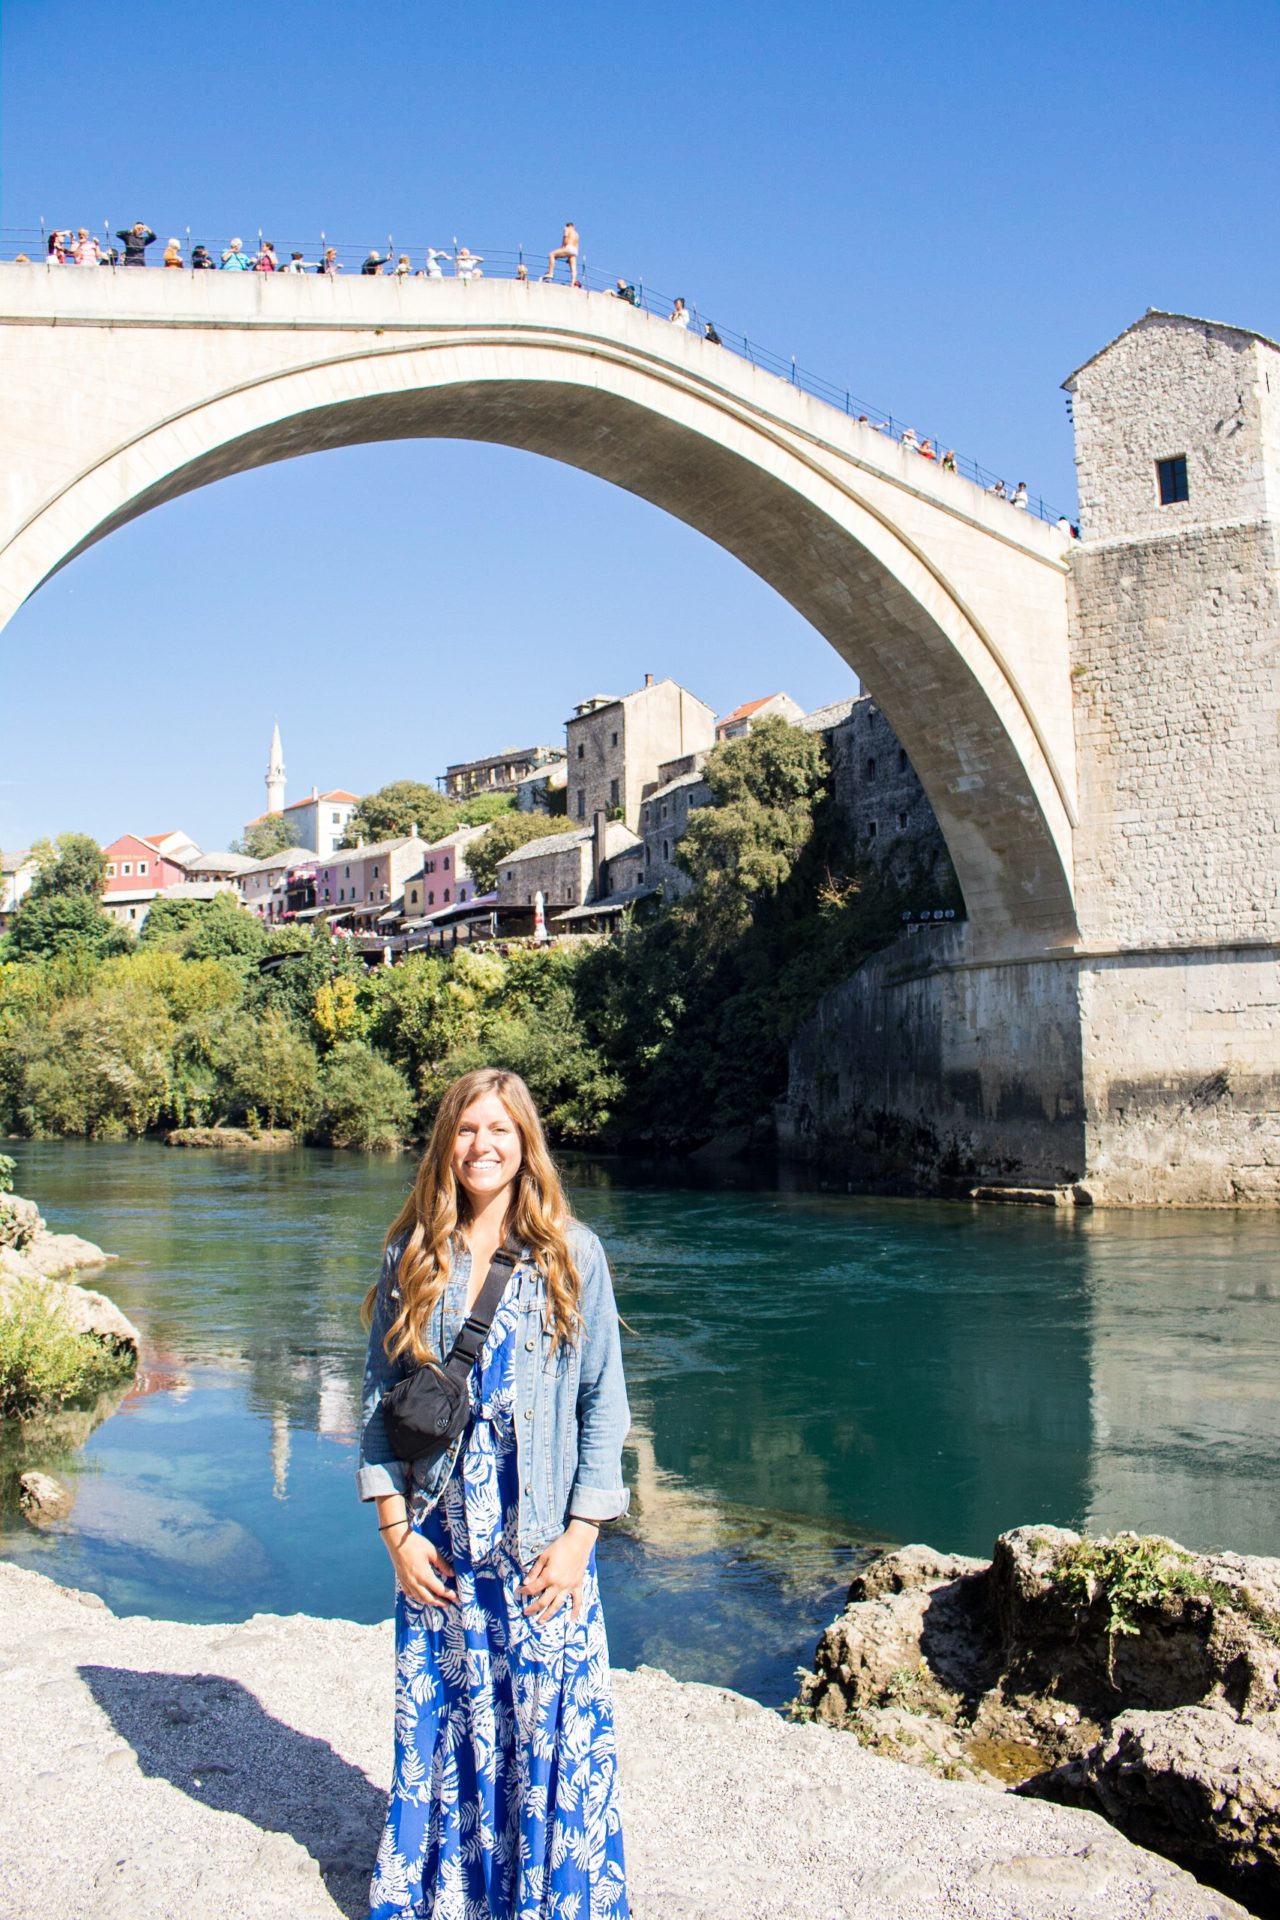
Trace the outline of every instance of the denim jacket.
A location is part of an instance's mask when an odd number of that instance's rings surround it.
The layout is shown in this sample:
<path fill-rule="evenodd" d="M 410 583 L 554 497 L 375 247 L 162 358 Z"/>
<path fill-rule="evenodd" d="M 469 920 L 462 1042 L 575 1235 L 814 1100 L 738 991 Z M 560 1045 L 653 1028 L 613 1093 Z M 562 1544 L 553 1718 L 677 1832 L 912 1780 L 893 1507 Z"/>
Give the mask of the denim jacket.
<path fill-rule="evenodd" d="M 573 1515 L 598 1522 L 621 1516 L 627 1509 L 630 1496 L 622 1484 L 621 1450 L 630 1422 L 623 1372 L 617 1314 L 608 1262 L 596 1235 L 576 1221 L 569 1228 L 569 1245 L 581 1282 L 579 1305 L 582 1323 L 577 1342 L 555 1345 L 543 1322 L 546 1298 L 544 1278 L 526 1251 L 508 1283 L 520 1310 L 515 1379 L 515 1423 L 519 1484 L 519 1545 L 522 1559 L 528 1561 L 557 1537 Z M 358 1496 L 366 1502 L 386 1493 L 423 1491 L 431 1505 L 439 1498 L 462 1442 L 435 1457 L 408 1465 L 396 1457 L 387 1439 L 380 1404 L 382 1395 L 415 1365 L 407 1355 L 389 1361 L 383 1340 L 399 1306 L 396 1276 L 402 1243 L 392 1243 L 385 1256 L 370 1332 L 362 1400 L 362 1439 L 357 1475 Z M 471 1256 L 464 1249 L 454 1257 L 448 1286 L 431 1317 L 427 1338 L 438 1357 L 446 1356 L 461 1325 Z"/>

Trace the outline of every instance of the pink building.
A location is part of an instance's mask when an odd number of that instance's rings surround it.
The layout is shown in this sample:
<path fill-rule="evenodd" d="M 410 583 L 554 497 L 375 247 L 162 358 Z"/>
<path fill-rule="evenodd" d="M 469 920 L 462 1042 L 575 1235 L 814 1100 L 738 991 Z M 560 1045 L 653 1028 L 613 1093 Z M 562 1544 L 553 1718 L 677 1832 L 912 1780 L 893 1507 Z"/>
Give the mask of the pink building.
<path fill-rule="evenodd" d="M 156 843 L 127 833 L 103 849 L 107 862 L 103 907 L 124 925 L 136 925 L 145 920 L 147 907 L 160 891 L 187 879 L 185 868 L 160 850 Z"/>

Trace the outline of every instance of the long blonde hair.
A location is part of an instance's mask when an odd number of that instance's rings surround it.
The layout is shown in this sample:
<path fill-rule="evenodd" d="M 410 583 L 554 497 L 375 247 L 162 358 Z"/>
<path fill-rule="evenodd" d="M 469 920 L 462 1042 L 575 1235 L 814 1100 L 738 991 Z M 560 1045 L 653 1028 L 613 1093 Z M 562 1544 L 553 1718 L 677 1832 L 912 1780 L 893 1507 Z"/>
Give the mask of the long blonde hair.
<path fill-rule="evenodd" d="M 572 1217 L 531 1093 L 520 1075 L 502 1068 L 482 1068 L 463 1074 L 448 1087 L 441 1101 L 409 1197 L 387 1233 L 384 1250 L 402 1241 L 396 1279 L 400 1307 L 387 1332 L 384 1349 L 391 1360 L 407 1353 L 417 1365 L 435 1358 L 425 1333 L 447 1283 L 451 1256 L 470 1211 L 468 1197 L 457 1181 L 451 1158 L 463 1113 L 474 1100 L 492 1092 L 501 1100 L 520 1137 L 522 1156 L 505 1225 L 506 1236 L 530 1247 L 546 1284 L 547 1325 L 558 1344 L 578 1338 L 580 1280 L 566 1238 Z M 380 1283 L 376 1281 L 365 1297 L 361 1314 L 367 1327 L 371 1321 Z"/>

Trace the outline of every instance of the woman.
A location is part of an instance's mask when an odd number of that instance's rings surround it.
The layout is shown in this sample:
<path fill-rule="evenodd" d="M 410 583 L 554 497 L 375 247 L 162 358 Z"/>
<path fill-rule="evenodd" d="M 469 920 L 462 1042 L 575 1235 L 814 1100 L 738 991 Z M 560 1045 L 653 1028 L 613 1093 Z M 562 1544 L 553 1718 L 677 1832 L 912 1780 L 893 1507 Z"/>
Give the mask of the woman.
<path fill-rule="evenodd" d="M 396 1768 L 371 1890 L 371 1920 L 562 1920 L 628 1916 L 607 1648 L 595 1571 L 597 1527 L 627 1510 L 619 1457 L 629 1421 L 612 1285 L 601 1245 L 570 1213 L 528 1088 L 514 1073 L 485 1068 L 462 1076 L 444 1094 L 410 1197 L 388 1233 L 381 1276 L 364 1303 L 370 1329 L 358 1487 L 362 1499 L 376 1502 L 379 1531 L 396 1573 Z M 471 1414 L 464 1435 L 445 1454 L 406 1467 L 390 1449 L 380 1403 L 388 1388 L 428 1358 L 445 1359 L 503 1244 L 520 1254 L 469 1380 Z"/>
<path fill-rule="evenodd" d="M 671 324 L 683 330 L 689 327 L 691 318 L 683 297 L 676 297 L 672 311 L 668 318 Z"/>
<path fill-rule="evenodd" d="M 167 243 L 164 255 L 163 264 L 166 269 L 181 269 L 184 265 L 179 240 L 175 237 L 171 237 Z"/>

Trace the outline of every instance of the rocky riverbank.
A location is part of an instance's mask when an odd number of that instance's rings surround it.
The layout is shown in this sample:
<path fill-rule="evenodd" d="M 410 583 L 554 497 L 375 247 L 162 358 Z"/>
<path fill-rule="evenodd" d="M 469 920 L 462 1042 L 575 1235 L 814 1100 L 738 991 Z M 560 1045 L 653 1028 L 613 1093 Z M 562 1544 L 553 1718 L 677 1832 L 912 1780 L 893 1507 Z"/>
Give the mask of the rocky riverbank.
<path fill-rule="evenodd" d="M 853 1732 L 864 1746 L 947 1778 L 977 1782 L 1100 1812 L 1132 1839 L 1179 1860 L 1262 1915 L 1280 1914 L 1280 1561 L 1229 1554 L 1193 1555 L 1168 1540 L 1124 1534 L 1107 1543 L 1046 1526 L 1019 1528 L 999 1537 L 989 1563 L 914 1546 L 884 1555 L 852 1582 L 845 1611 L 824 1633 L 796 1706 L 800 1715 Z"/>
<path fill-rule="evenodd" d="M 0 1564 L 0 1662 L 7 1710 L 0 1721 L 0 1761 L 6 1784 L 0 1827 L 0 1912 L 79 1920 L 360 1920 L 384 1805 L 391 1756 L 392 1642 L 390 1626 L 259 1615 L 239 1625 L 194 1626 L 112 1615 L 99 1600 Z M 876 1756 L 828 1727 L 791 1725 L 743 1697 L 643 1670 L 616 1675 L 629 1877 L 635 1920 L 1218 1920 L 1242 1920 L 1243 1910 L 1158 1857 L 1135 1848 L 1096 1816 L 940 1781 Z"/>

